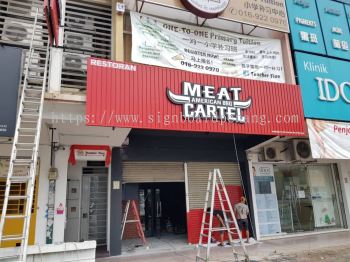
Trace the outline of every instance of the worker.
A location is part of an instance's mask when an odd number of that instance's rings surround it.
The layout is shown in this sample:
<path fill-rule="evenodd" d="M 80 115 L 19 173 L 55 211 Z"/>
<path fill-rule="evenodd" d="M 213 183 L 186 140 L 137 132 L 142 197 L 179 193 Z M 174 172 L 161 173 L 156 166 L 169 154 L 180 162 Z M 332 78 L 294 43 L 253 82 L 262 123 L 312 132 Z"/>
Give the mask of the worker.
<path fill-rule="evenodd" d="M 246 199 L 243 195 L 242 197 L 241 195 L 240 202 L 238 203 L 234 206 L 234 210 L 237 220 L 238 225 L 241 232 L 242 234 L 243 229 L 245 229 L 247 238 L 246 243 L 249 243 L 249 223 L 248 219 L 249 209 L 247 204 L 246 203 Z"/>
<path fill-rule="evenodd" d="M 223 222 L 224 215 L 222 210 L 219 210 L 214 208 L 213 213 L 213 217 L 216 217 L 219 222 L 219 227 L 226 227 L 224 221 Z M 224 246 L 224 230 L 218 232 L 220 232 L 220 244 L 219 242 L 218 246 Z M 207 207 L 207 212 L 210 212 L 211 210 L 210 206 L 208 209 Z"/>

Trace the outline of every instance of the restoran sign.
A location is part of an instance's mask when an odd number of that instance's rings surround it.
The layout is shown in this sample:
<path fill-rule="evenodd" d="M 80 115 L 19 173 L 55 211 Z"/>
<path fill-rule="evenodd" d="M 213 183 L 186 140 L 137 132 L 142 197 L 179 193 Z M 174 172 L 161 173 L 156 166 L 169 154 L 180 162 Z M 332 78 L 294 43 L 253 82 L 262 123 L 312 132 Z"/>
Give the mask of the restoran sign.
<path fill-rule="evenodd" d="M 168 130 L 231 133 L 301 136 L 305 136 L 304 119 L 299 87 L 295 85 L 283 84 L 210 75 L 160 67 L 111 61 L 91 57 L 88 62 L 86 124 L 92 126 L 105 126 Z"/>

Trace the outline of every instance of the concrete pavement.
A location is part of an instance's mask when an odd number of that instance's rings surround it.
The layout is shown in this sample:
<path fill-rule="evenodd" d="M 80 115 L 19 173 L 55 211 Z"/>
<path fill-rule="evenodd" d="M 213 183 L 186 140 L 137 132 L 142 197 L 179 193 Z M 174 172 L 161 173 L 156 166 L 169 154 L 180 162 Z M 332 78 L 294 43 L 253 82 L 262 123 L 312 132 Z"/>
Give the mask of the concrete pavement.
<path fill-rule="evenodd" d="M 283 261 L 301 261 L 301 259 L 294 260 L 296 259 L 287 260 L 288 254 L 304 253 L 309 251 L 317 254 L 317 250 L 321 250 L 325 249 L 330 250 L 334 249 L 338 247 L 350 246 L 350 231 L 331 233 L 326 233 L 304 236 L 298 236 L 269 240 L 265 240 L 255 244 L 247 246 L 250 257 L 253 261 L 274 261 L 278 262 Z M 145 251 L 141 254 L 97 259 L 96 262 L 144 262 L 148 261 L 157 262 L 184 262 L 195 261 L 196 251 L 195 246 L 188 246 L 182 250 L 176 250 L 169 252 L 164 252 L 154 253 Z M 231 248 L 225 247 L 216 247 L 216 246 L 211 249 L 212 259 L 211 261 L 233 261 L 232 259 Z M 340 260 L 343 261 L 350 261 L 350 250 L 349 252 L 349 260 Z M 241 247 L 237 249 L 240 251 Z"/>

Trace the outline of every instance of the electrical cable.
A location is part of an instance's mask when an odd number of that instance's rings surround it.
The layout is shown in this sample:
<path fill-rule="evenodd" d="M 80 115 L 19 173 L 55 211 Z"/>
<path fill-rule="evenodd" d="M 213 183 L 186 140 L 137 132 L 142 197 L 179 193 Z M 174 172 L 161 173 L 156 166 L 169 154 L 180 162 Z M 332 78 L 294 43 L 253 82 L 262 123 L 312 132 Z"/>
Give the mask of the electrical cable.
<path fill-rule="evenodd" d="M 235 134 L 233 134 L 233 138 L 235 151 L 236 158 L 238 165 L 240 177 L 241 183 L 243 190 L 244 197 L 247 199 L 246 192 L 246 188 L 245 188 L 243 179 L 242 172 L 240 165 L 238 154 L 237 144 L 236 141 Z M 253 225 L 251 215 L 249 213 L 249 221 L 251 228 Z M 253 236 L 255 238 L 256 238 L 254 230 L 252 230 Z"/>

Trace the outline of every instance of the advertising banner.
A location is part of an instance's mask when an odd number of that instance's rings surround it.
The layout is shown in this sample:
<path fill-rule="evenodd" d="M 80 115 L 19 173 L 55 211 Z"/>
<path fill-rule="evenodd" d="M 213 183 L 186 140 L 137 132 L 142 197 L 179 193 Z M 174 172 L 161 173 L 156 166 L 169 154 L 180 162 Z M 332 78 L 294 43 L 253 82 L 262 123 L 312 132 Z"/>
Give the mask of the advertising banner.
<path fill-rule="evenodd" d="M 336 122 L 317 120 L 307 119 L 307 124 L 312 153 L 313 158 L 336 159 L 350 159 L 350 123 Z"/>
<path fill-rule="evenodd" d="M 273 166 L 272 164 L 255 164 L 253 167 L 253 176 L 255 187 L 256 202 L 259 228 L 260 232 L 260 235 L 264 236 L 276 234 L 281 233 L 281 225 L 277 198 L 276 189 Z"/>
<path fill-rule="evenodd" d="M 232 133 L 301 136 L 305 135 L 303 110 L 301 103 L 300 88 L 295 85 L 274 83 L 263 81 L 250 80 L 196 73 L 162 67 L 118 62 L 94 58 L 90 58 L 88 62 L 86 124 L 93 126 L 105 126 L 169 130 Z"/>
<path fill-rule="evenodd" d="M 132 58 L 133 62 L 180 69 L 195 72 L 252 79 L 282 83 L 285 83 L 281 45 L 280 40 L 274 39 L 265 39 L 236 34 L 218 30 L 183 24 L 156 18 L 138 13 L 131 13 L 132 31 Z"/>
<path fill-rule="evenodd" d="M 296 52 L 295 54 L 298 79 L 302 94 L 305 116 L 310 118 L 344 121 L 350 121 L 350 64 L 349 62 L 313 55 Z"/>
<path fill-rule="evenodd" d="M 12 137 L 14 134 L 16 122 L 19 83 L 21 75 L 22 49 L 13 47 L 5 46 L 0 46 L 0 95 L 0 137 Z"/>
<path fill-rule="evenodd" d="M 294 50 L 306 51 L 321 54 L 326 54 L 322 31 L 318 15 L 318 12 L 315 0 L 309 0 L 305 1 L 286 1 L 288 13 L 289 22 L 291 33 L 292 42 Z"/>
<path fill-rule="evenodd" d="M 285 3 L 285 0 L 262 1 L 250 0 L 237 0 L 233 1 L 229 1 L 225 11 L 218 16 L 218 17 L 226 20 L 244 23 L 252 25 L 259 25 L 259 27 L 267 28 L 273 30 L 289 33 L 288 21 Z M 155 3 L 165 6 L 174 7 L 180 9 L 185 9 L 180 0 L 148 0 L 144 2 Z"/>
<path fill-rule="evenodd" d="M 321 25 L 323 30 L 323 35 L 328 55 L 345 59 L 350 59 L 350 39 L 349 26 L 347 21 L 347 17 L 345 12 L 344 5 L 330 0 L 318 0 L 317 3 Z"/>

